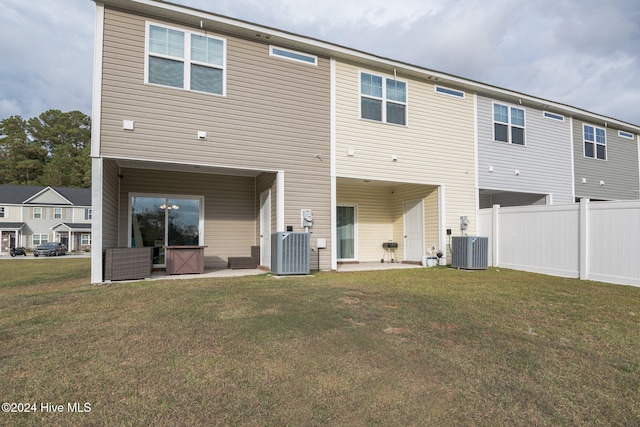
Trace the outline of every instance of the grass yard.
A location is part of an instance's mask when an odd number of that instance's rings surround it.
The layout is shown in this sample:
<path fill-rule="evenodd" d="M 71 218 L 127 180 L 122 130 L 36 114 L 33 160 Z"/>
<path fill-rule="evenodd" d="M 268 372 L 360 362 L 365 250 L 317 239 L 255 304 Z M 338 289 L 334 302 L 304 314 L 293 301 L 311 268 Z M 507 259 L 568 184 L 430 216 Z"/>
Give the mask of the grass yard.
<path fill-rule="evenodd" d="M 268 275 L 240 278 L 150 281 L 90 286 L 88 259 L 0 261 L 0 401 L 35 404 L 36 413 L 0 413 L 0 425 L 119 425 L 378 426 L 640 426 L 640 289 L 498 269 L 472 272 L 438 268 L 349 273 L 319 273 L 311 277 L 275 279 Z M 70 413 L 68 403 L 86 412 Z M 50 411 L 58 405 L 63 405 L 63 413 Z"/>

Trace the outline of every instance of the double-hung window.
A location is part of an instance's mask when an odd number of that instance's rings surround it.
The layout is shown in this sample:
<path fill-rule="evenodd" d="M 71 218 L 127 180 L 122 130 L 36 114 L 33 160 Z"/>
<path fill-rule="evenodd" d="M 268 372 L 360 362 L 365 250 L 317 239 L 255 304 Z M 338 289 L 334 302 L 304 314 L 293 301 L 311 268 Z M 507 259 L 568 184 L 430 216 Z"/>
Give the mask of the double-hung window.
<path fill-rule="evenodd" d="M 361 118 L 369 120 L 402 125 L 406 125 L 407 119 L 407 86 L 406 82 L 401 81 L 363 72 L 360 73 L 360 80 Z"/>
<path fill-rule="evenodd" d="M 519 145 L 525 145 L 525 113 L 524 109 L 497 103 L 493 103 L 493 110 L 494 134 L 494 140 Z"/>
<path fill-rule="evenodd" d="M 62 219 L 62 208 L 54 208 L 54 219 Z"/>
<path fill-rule="evenodd" d="M 91 234 L 81 234 L 81 245 L 91 245 Z"/>
<path fill-rule="evenodd" d="M 36 219 L 42 219 L 42 208 L 40 207 L 34 207 L 33 210 L 33 218 Z"/>
<path fill-rule="evenodd" d="M 48 234 L 33 234 L 32 239 L 32 243 L 34 246 L 38 246 L 45 243 L 48 243 Z"/>
<path fill-rule="evenodd" d="M 7 217 L 7 211 L 5 207 L 0 206 L 0 218 L 4 218 Z"/>
<path fill-rule="evenodd" d="M 606 160 L 606 129 L 584 124 L 583 127 L 584 149 L 584 156 L 597 159 Z"/>
<path fill-rule="evenodd" d="M 180 30 L 153 24 L 147 24 L 147 67 L 146 82 L 153 84 L 221 95 L 225 95 L 225 53 L 226 43 L 225 39 Z"/>

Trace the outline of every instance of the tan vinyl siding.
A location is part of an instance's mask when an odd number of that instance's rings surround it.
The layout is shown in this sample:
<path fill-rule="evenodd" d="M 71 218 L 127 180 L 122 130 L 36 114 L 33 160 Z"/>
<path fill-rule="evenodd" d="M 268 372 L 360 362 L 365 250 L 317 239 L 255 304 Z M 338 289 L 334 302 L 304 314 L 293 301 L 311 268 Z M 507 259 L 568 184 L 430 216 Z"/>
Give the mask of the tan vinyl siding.
<path fill-rule="evenodd" d="M 380 261 L 384 254 L 381 244 L 393 238 L 392 212 L 391 205 L 392 198 L 391 189 L 386 187 L 364 187 L 360 185 L 338 185 L 337 192 L 337 206 L 356 206 L 356 257 L 361 262 Z"/>
<path fill-rule="evenodd" d="M 126 240 L 120 242 L 118 238 L 118 212 L 117 208 L 119 205 L 118 197 L 119 185 L 119 168 L 115 161 L 104 159 L 103 164 L 102 203 L 102 248 L 128 247 Z"/>
<path fill-rule="evenodd" d="M 399 126 L 359 119 L 359 86 L 360 70 L 392 78 L 393 74 L 358 67 L 357 65 L 339 62 L 337 66 L 336 160 L 337 176 L 402 183 L 413 183 L 445 187 L 446 228 L 451 228 L 454 234 L 459 234 L 459 215 L 467 215 L 473 220 L 476 210 L 474 96 L 469 93 L 462 99 L 434 92 L 434 85 L 428 82 L 408 79 L 399 74 L 396 78 L 407 82 L 407 126 Z M 475 232 L 475 221 L 471 221 L 470 233 Z M 354 149 L 354 156 L 348 156 L 348 148 Z M 396 155 L 399 159 L 394 163 L 391 156 Z"/>
<path fill-rule="evenodd" d="M 330 240 L 330 83 L 328 58 L 319 58 L 317 67 L 269 57 L 269 44 L 208 31 L 208 35 L 225 38 L 227 43 L 226 97 L 152 85 L 144 85 L 145 37 L 145 21 L 196 32 L 195 28 L 106 8 L 105 15 L 100 156 L 117 159 L 135 159 L 171 163 L 247 169 L 273 177 L 277 171 L 283 171 L 285 195 L 277 195 L 275 181 L 268 183 L 272 188 L 272 231 L 276 231 L 276 217 L 277 196 L 283 196 L 285 201 L 284 223 L 301 232 L 300 209 L 313 209 L 315 217 L 312 244 L 318 236 Z M 231 194 L 235 188 L 242 203 L 229 205 L 231 210 L 238 209 L 244 224 L 247 211 L 251 214 L 250 235 L 241 235 L 241 248 L 235 244 L 237 227 L 221 230 L 225 242 L 215 242 L 208 248 L 209 264 L 218 251 L 215 246 L 227 246 L 224 256 L 249 256 L 251 246 L 259 241 L 256 216 L 259 212 L 258 180 L 250 178 L 249 208 L 244 206 L 246 193 L 243 188 L 228 187 L 229 203 L 233 201 Z M 173 175 L 177 185 L 177 193 L 192 194 L 188 173 Z M 330 268 L 330 251 L 323 251 L 321 265 L 324 270 Z M 207 217 L 206 231 L 210 234 L 217 232 L 214 218 Z M 135 131 L 123 131 L 122 120 L 134 120 Z M 197 140 L 197 131 L 204 131 L 208 133 L 206 141 Z M 138 192 L 146 185 L 143 180 L 140 188 L 133 184 L 128 190 Z M 153 186 L 161 192 L 168 191 L 165 185 Z M 232 178 L 233 182 L 244 182 L 245 178 Z"/>
<path fill-rule="evenodd" d="M 226 267 L 228 256 L 250 256 L 251 246 L 256 245 L 255 224 L 257 220 L 254 201 L 255 183 L 253 178 L 202 174 L 192 174 L 123 168 L 120 173 L 124 176 L 121 188 L 120 209 L 120 241 L 126 244 L 128 237 L 128 231 L 130 202 L 129 197 L 131 193 L 157 195 L 183 195 L 204 197 L 204 245 L 208 246 L 205 250 L 205 267 Z"/>

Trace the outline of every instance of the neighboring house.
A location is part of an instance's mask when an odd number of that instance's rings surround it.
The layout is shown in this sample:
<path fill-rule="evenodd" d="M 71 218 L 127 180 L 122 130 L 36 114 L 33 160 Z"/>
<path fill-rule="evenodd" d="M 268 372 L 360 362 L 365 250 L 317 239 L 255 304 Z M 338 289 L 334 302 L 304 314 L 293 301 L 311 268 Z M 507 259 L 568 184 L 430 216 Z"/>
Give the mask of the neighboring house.
<path fill-rule="evenodd" d="M 578 122 L 609 122 L 609 133 L 616 129 L 630 135 L 630 148 L 635 141 L 635 158 L 619 174 L 639 186 L 637 140 L 640 128 L 568 106 L 294 34 L 166 2 L 150 0 L 106 0 L 97 2 L 92 126 L 93 198 L 93 239 L 92 282 L 102 282 L 102 249 L 118 247 L 154 247 L 154 266 L 164 268 L 164 245 L 205 245 L 205 266 L 225 268 L 230 257 L 247 256 L 258 245 L 262 267 L 270 268 L 270 235 L 276 231 L 303 231 L 302 210 L 313 210 L 312 247 L 319 247 L 319 269 L 336 269 L 339 262 L 379 261 L 385 258 L 383 243 L 398 243 L 393 259 L 402 262 L 421 262 L 432 248 L 443 249 L 447 260 L 450 235 L 475 234 L 477 208 L 497 204 L 570 203 L 581 196 L 574 179 L 579 169 L 574 148 L 578 140 L 589 149 L 575 129 Z M 462 216 L 469 219 L 468 229 L 461 228 Z"/>
<path fill-rule="evenodd" d="M 640 128 L 628 126 L 613 119 L 603 118 L 585 118 L 581 120 L 573 119 L 573 138 L 575 186 L 575 199 L 586 198 L 597 201 L 616 200 L 629 200 L 640 199 L 639 145 L 640 141 Z"/>
<path fill-rule="evenodd" d="M 91 190 L 83 188 L 72 188 L 40 186 L 0 185 L 0 229 L 1 237 L 0 254 L 7 253 L 10 248 L 23 246 L 29 248 L 34 248 L 44 242 L 56 241 L 65 244 L 70 251 L 91 249 Z"/>
<path fill-rule="evenodd" d="M 510 99 L 478 96 L 478 156 L 479 208 L 488 208 L 493 205 L 510 206 L 541 204 L 567 204 L 586 197 L 595 200 L 631 200 L 639 198 L 640 179 L 639 174 L 638 137 L 639 127 L 589 112 L 513 93 Z"/>

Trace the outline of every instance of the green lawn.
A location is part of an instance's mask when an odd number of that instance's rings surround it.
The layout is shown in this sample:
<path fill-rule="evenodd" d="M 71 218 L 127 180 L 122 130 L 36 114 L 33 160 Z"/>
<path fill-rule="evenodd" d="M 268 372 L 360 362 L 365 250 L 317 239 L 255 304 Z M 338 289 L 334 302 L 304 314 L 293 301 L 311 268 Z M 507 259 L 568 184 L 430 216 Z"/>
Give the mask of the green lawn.
<path fill-rule="evenodd" d="M 89 285 L 89 259 L 1 260 L 0 264 L 0 401 L 36 404 L 37 413 L 0 413 L 0 425 L 122 425 L 377 426 L 527 426 L 640 426 L 640 288 L 573 280 L 500 269 L 460 271 L 442 267 L 437 268 L 348 273 L 318 273 L 311 277 L 274 279 L 268 275 L 239 278 L 153 281 Z M 77 404 L 89 403 L 90 412 L 69 413 L 68 403 Z M 64 406 L 64 413 L 45 412 L 47 403 Z"/>

